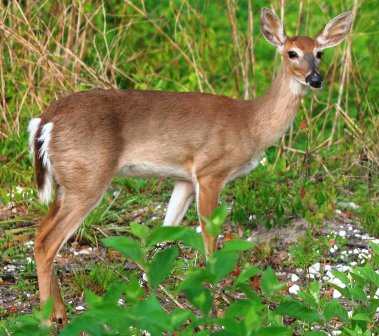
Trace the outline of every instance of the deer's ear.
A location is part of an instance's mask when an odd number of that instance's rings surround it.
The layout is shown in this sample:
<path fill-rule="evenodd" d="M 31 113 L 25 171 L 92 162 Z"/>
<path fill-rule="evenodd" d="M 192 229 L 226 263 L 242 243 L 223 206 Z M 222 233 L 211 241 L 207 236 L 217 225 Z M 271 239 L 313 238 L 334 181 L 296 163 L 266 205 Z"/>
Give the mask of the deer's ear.
<path fill-rule="evenodd" d="M 320 48 L 328 48 L 333 47 L 339 44 L 346 36 L 349 32 L 351 28 L 353 21 L 353 16 L 352 12 L 346 12 L 337 16 L 327 24 L 321 32 L 315 38 Z"/>
<path fill-rule="evenodd" d="M 283 46 L 287 38 L 283 25 L 281 21 L 274 12 L 264 7 L 261 12 L 261 30 L 264 36 L 268 42 L 279 48 Z"/>

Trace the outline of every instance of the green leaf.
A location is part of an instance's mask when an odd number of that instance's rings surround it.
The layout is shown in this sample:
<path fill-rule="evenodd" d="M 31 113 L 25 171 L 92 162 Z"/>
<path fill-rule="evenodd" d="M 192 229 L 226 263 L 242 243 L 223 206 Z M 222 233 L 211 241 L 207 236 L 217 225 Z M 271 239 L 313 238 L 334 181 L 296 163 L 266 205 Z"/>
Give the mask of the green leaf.
<path fill-rule="evenodd" d="M 119 252 L 124 256 L 140 265 L 144 264 L 145 253 L 144 252 L 136 241 L 131 238 L 127 237 L 110 237 L 102 239 L 103 244 L 108 247 L 112 248 Z"/>
<path fill-rule="evenodd" d="M 349 288 L 349 291 L 351 295 L 351 297 L 355 299 L 360 301 L 365 302 L 367 301 L 367 297 L 365 292 L 363 288 L 364 287 L 359 286 L 356 286 Z"/>
<path fill-rule="evenodd" d="M 275 311 L 280 314 L 285 315 L 291 316 L 299 319 L 303 321 L 314 322 L 318 321 L 320 320 L 320 316 L 318 312 L 316 310 L 309 308 L 303 304 L 299 302 L 295 301 L 291 299 L 287 299 L 287 300 L 282 302 Z"/>
<path fill-rule="evenodd" d="M 207 219 L 208 218 L 203 217 L 206 223 L 206 229 L 207 233 L 213 237 L 217 237 L 220 233 L 225 220 L 227 215 L 227 208 L 225 204 L 222 204 L 217 208 L 213 211 L 212 215 Z"/>
<path fill-rule="evenodd" d="M 195 249 L 205 255 L 205 250 L 204 243 L 202 237 L 191 228 L 187 227 L 159 227 L 153 231 L 150 235 L 147 240 L 147 246 L 153 246 L 159 243 L 170 241 L 174 241 L 179 240 L 191 247 Z"/>
<path fill-rule="evenodd" d="M 204 288 L 203 283 L 207 278 L 204 271 L 202 271 L 193 275 L 193 277 L 185 279 L 179 286 L 178 290 L 183 291 L 186 295 L 189 301 L 205 315 L 209 313 L 212 307 L 212 302 L 213 304 L 212 297 L 210 291 Z"/>
<path fill-rule="evenodd" d="M 379 245 L 374 243 L 375 242 L 370 241 L 369 243 L 371 247 L 375 253 L 375 254 L 379 256 Z"/>
<path fill-rule="evenodd" d="M 304 335 L 307 336 L 323 336 L 328 335 L 328 334 L 322 331 L 316 330 L 312 331 L 310 331 L 305 333 Z"/>
<path fill-rule="evenodd" d="M 284 284 L 280 283 L 279 282 L 275 272 L 272 268 L 268 268 L 267 270 L 263 272 L 260 283 L 262 291 L 269 297 L 273 296 L 277 290 L 278 290 L 284 286 Z"/>
<path fill-rule="evenodd" d="M 292 331 L 287 328 L 283 327 L 263 327 L 254 333 L 254 336 L 281 336 L 292 335 Z"/>
<path fill-rule="evenodd" d="M 246 264 L 242 270 L 240 274 L 236 280 L 235 280 L 234 284 L 237 285 L 248 282 L 250 285 L 251 278 L 258 275 L 262 272 L 262 270 L 256 267 L 249 264 Z"/>
<path fill-rule="evenodd" d="M 145 225 L 140 224 L 136 223 L 131 223 L 130 228 L 130 232 L 136 237 L 144 241 L 146 240 L 148 236 L 150 231 L 148 227 Z"/>
<path fill-rule="evenodd" d="M 337 317 L 344 321 L 348 321 L 349 319 L 348 314 L 344 308 L 338 301 L 337 299 L 333 299 L 333 300 L 326 303 L 324 307 L 323 314 L 325 316 L 326 320 L 330 321 L 334 318 L 332 317 Z"/>
<path fill-rule="evenodd" d="M 151 284 L 153 288 L 157 288 L 159 284 L 163 282 L 170 273 L 172 271 L 172 267 L 175 260 L 179 254 L 178 250 L 176 246 L 172 246 L 156 253 L 154 257 L 151 261 L 148 266 L 148 277 Z"/>
<path fill-rule="evenodd" d="M 224 253 L 231 252 L 238 252 L 247 250 L 251 249 L 254 245 L 254 244 L 245 240 L 241 239 L 234 239 L 225 243 L 225 244 L 221 251 L 226 252 Z"/>
<path fill-rule="evenodd" d="M 134 275 L 132 275 L 129 282 L 126 287 L 125 290 L 126 300 L 131 303 L 136 303 L 143 297 L 145 293 L 145 289 L 142 287 L 137 279 Z"/>
<path fill-rule="evenodd" d="M 361 313 L 356 313 L 358 314 L 354 314 L 351 318 L 353 320 L 363 321 L 368 322 L 372 322 L 372 318 L 370 318 L 367 314 Z"/>
<path fill-rule="evenodd" d="M 178 329 L 188 320 L 195 318 L 195 315 L 190 310 L 176 309 L 171 315 L 171 324 L 173 328 L 173 330 L 177 330 Z"/>
<path fill-rule="evenodd" d="M 47 301 L 44 304 L 41 311 L 41 316 L 43 319 L 47 319 L 47 318 L 51 317 L 51 316 L 53 312 L 53 302 L 52 297 L 49 297 Z"/>
<path fill-rule="evenodd" d="M 231 272 L 233 271 L 238 261 L 238 257 L 239 257 L 237 253 L 226 253 L 225 254 L 223 250 L 219 250 L 212 254 L 208 259 L 206 265 L 206 270 L 215 277 L 214 278 L 213 283 L 215 284 L 217 283 Z"/>

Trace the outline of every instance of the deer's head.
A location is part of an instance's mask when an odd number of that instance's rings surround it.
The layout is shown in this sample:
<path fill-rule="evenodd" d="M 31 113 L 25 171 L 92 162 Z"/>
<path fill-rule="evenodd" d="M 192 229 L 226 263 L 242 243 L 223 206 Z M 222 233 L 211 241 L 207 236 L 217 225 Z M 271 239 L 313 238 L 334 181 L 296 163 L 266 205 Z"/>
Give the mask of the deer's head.
<path fill-rule="evenodd" d="M 315 88 L 322 88 L 323 79 L 319 72 L 319 67 L 324 49 L 336 46 L 346 37 L 352 25 L 353 19 L 352 12 L 346 12 L 339 15 L 329 22 L 316 37 L 312 38 L 303 36 L 287 37 L 285 30 L 281 21 L 272 10 L 263 8 L 261 15 L 261 29 L 263 34 L 267 41 L 277 47 L 279 53 L 283 55 L 283 62 L 285 62 L 286 68 L 292 78 L 303 85 Z"/>

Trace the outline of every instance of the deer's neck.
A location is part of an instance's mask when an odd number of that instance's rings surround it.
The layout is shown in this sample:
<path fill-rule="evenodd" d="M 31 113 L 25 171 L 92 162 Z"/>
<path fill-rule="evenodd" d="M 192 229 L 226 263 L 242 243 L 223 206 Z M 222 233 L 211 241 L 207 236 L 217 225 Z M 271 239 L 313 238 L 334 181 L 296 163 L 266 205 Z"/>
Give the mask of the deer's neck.
<path fill-rule="evenodd" d="M 267 90 L 265 94 L 255 100 L 251 101 L 251 107 L 255 113 L 251 113 L 251 125 L 252 129 L 256 134 L 252 134 L 258 143 L 254 144 L 262 151 L 276 142 L 286 131 L 290 126 L 294 119 L 302 98 L 307 91 L 307 87 L 293 79 L 288 73 L 285 62 L 282 62 L 279 72 L 271 87 Z"/>

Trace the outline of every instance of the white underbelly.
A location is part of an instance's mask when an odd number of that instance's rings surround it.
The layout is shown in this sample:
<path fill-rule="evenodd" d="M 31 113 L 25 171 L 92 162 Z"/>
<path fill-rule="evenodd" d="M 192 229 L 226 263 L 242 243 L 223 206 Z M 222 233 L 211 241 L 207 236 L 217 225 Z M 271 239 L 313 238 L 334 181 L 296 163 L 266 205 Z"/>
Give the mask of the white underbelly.
<path fill-rule="evenodd" d="M 259 159 L 255 159 L 250 160 L 245 166 L 241 167 L 237 170 L 232 172 L 228 177 L 228 181 L 234 180 L 235 179 L 241 176 L 247 175 L 248 173 L 259 165 Z"/>
<path fill-rule="evenodd" d="M 166 165 L 158 164 L 147 162 L 140 162 L 136 163 L 133 163 L 126 165 L 121 169 L 120 174 L 126 176 L 144 178 L 151 178 L 168 177 L 184 179 L 191 179 L 190 175 L 180 166 Z"/>

